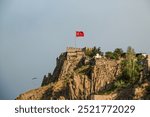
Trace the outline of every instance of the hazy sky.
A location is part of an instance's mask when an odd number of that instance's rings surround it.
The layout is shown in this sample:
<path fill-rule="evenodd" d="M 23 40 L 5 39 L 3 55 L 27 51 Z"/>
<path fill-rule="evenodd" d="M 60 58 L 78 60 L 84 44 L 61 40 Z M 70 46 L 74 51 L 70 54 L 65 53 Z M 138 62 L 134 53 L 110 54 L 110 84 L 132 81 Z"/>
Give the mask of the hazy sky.
<path fill-rule="evenodd" d="M 21 93 L 33 88 L 40 86 L 43 76 L 49 72 L 53 72 L 55 65 L 56 58 L 61 52 L 65 51 L 67 46 L 74 46 L 75 32 L 79 30 L 84 31 L 85 35 L 84 39 L 77 40 L 77 47 L 85 47 L 83 46 L 91 47 L 96 46 L 101 47 L 102 51 L 113 50 L 118 47 L 125 49 L 130 45 L 138 52 L 150 53 L 150 0 L 0 0 L 0 99 L 13 99 Z M 37 77 L 37 80 L 32 80 L 33 77 Z"/>

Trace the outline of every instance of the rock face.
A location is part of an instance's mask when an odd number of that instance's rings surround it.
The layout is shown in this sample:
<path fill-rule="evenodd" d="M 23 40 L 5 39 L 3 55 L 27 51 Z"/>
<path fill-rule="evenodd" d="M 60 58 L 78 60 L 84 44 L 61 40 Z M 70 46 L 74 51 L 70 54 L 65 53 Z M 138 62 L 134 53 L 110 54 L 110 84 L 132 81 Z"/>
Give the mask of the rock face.
<path fill-rule="evenodd" d="M 29 91 L 18 96 L 16 99 L 22 100 L 28 100 L 32 99 L 35 100 L 44 99 L 61 100 L 65 100 L 65 99 L 70 100 L 74 100 L 81 99 L 79 100 L 96 99 L 116 99 L 117 94 L 115 93 L 108 95 L 103 95 L 95 96 L 100 92 L 102 91 L 110 88 L 112 83 L 115 81 L 120 74 L 121 73 L 121 69 L 120 60 L 109 60 L 104 57 L 94 58 L 88 58 L 85 54 L 85 48 L 82 49 L 78 48 L 67 48 L 67 52 L 61 54 L 57 60 L 57 62 L 56 67 L 52 75 L 49 72 L 48 76 L 44 75 L 43 81 L 40 88 Z M 136 89 L 136 92 L 138 92 L 138 89 Z M 122 98 L 117 98 L 120 99 Z"/>

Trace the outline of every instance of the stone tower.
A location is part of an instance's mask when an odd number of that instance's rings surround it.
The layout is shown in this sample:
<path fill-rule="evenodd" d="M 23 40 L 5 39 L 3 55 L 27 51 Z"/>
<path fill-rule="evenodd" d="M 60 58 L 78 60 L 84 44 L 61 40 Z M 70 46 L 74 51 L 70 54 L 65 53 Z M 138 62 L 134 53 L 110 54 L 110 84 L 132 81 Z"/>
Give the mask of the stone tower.
<path fill-rule="evenodd" d="M 80 60 L 81 58 L 85 56 L 85 54 L 82 48 L 79 48 L 67 47 L 67 60 Z"/>

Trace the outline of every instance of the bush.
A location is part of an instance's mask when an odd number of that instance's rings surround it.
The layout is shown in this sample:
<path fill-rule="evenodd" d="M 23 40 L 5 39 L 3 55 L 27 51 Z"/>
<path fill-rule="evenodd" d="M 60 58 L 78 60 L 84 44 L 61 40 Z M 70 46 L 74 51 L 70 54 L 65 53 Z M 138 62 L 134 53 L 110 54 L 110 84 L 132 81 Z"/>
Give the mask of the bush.
<path fill-rule="evenodd" d="M 122 58 L 123 50 L 120 48 L 116 48 L 113 53 L 115 57 L 115 59 L 117 59 L 118 60 L 121 56 Z"/>
<path fill-rule="evenodd" d="M 140 75 L 141 65 L 139 65 L 135 55 L 134 49 L 133 49 L 130 47 L 128 47 L 126 57 L 126 59 L 122 61 L 121 65 L 122 71 L 121 77 L 122 79 L 127 81 L 131 83 L 132 83 L 136 82 L 139 78 Z"/>
<path fill-rule="evenodd" d="M 105 53 L 105 57 L 108 59 L 115 59 L 115 57 L 113 53 L 114 52 L 109 51 Z"/>
<path fill-rule="evenodd" d="M 114 52 L 109 51 L 105 53 L 105 57 L 109 59 L 113 59 L 118 60 L 121 56 L 122 58 L 123 52 L 124 51 L 120 48 L 116 48 L 114 51 Z"/>
<path fill-rule="evenodd" d="M 102 51 L 101 53 L 101 48 L 100 47 L 96 48 L 94 45 L 94 48 L 90 49 L 86 49 L 85 54 L 87 56 L 92 58 L 93 57 L 97 54 L 101 55 L 102 57 L 103 53 Z"/>
<path fill-rule="evenodd" d="M 115 87 L 118 88 L 126 87 L 126 83 L 122 80 L 117 80 L 114 84 Z"/>

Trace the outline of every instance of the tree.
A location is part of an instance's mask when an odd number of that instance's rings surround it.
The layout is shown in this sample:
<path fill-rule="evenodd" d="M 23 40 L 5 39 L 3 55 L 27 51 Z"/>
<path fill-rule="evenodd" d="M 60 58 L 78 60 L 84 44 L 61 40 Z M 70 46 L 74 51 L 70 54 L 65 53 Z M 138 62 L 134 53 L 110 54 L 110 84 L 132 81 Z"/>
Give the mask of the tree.
<path fill-rule="evenodd" d="M 105 53 L 106 58 L 110 59 L 114 59 L 118 60 L 123 54 L 123 50 L 120 48 L 116 48 L 114 51 L 114 52 L 109 51 Z"/>
<path fill-rule="evenodd" d="M 105 57 L 109 59 L 115 59 L 115 57 L 113 53 L 114 52 L 109 51 L 105 53 Z"/>
<path fill-rule="evenodd" d="M 102 52 L 100 47 L 96 48 L 95 45 L 93 49 L 92 47 L 92 50 L 88 49 L 86 50 L 85 54 L 90 57 L 92 57 L 96 55 L 97 54 L 101 55 L 102 57 L 103 53 L 104 52 Z"/>
<path fill-rule="evenodd" d="M 123 52 L 124 51 L 120 48 L 116 48 L 113 53 L 115 57 L 116 60 L 117 58 L 117 60 L 122 56 Z"/>
<path fill-rule="evenodd" d="M 135 52 L 133 48 L 130 46 L 127 48 L 127 53 L 126 57 L 128 60 L 132 60 L 135 59 L 136 55 L 135 57 Z"/>
<path fill-rule="evenodd" d="M 134 49 L 130 47 L 128 47 L 126 57 L 126 59 L 122 61 L 122 78 L 128 81 L 135 82 L 138 77 L 139 79 L 139 75 L 140 71 L 139 67 L 135 54 Z"/>
<path fill-rule="evenodd" d="M 102 57 L 103 53 L 104 52 L 102 52 L 100 47 L 96 48 L 95 45 L 92 51 L 93 56 L 95 56 L 97 54 L 101 55 Z"/>

